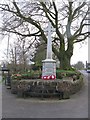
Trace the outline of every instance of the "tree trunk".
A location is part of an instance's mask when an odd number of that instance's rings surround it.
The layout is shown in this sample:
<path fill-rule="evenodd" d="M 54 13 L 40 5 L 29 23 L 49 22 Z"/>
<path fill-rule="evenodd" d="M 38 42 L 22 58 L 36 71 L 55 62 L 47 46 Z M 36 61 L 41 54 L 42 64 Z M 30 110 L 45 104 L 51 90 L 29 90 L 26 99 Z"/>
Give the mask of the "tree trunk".
<path fill-rule="evenodd" d="M 60 69 L 65 69 L 66 70 L 71 68 L 70 61 L 71 58 L 70 58 L 65 55 L 64 54 L 63 58 L 60 58 Z"/>
<path fill-rule="evenodd" d="M 66 70 L 71 68 L 70 59 L 71 61 L 72 53 L 71 55 L 66 52 L 62 52 L 60 55 L 59 59 L 60 63 L 60 69 Z"/>
<path fill-rule="evenodd" d="M 65 52 L 65 43 L 64 45 L 64 49 L 62 49 L 63 47 L 61 45 L 60 54 L 60 59 L 59 57 L 60 63 L 60 69 L 62 69 L 66 70 L 71 68 L 71 63 L 70 65 L 71 58 L 73 54 L 73 43 L 69 38 L 68 43 L 67 50 Z"/>
<path fill-rule="evenodd" d="M 70 65 L 71 58 L 73 54 L 73 41 L 72 43 L 71 39 L 69 39 L 68 42 L 67 50 L 65 50 L 65 44 L 63 39 L 61 44 L 60 42 L 60 48 L 58 52 L 58 50 L 53 48 L 53 51 L 54 53 L 57 57 L 60 62 L 60 69 L 67 70 L 67 69 L 71 69 L 71 63 Z"/>

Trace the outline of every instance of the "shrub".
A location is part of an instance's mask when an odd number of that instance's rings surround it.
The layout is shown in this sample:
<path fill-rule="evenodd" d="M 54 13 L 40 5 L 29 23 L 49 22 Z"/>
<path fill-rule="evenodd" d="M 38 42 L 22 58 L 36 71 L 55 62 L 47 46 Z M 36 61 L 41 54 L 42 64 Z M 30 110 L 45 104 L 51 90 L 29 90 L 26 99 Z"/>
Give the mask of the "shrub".
<path fill-rule="evenodd" d="M 63 75 L 61 73 L 57 72 L 56 73 L 56 78 L 58 79 L 62 79 L 63 77 Z"/>
<path fill-rule="evenodd" d="M 56 70 L 56 75 L 57 79 L 62 79 L 66 77 L 70 77 L 74 79 L 72 80 L 76 79 L 74 80 L 78 79 L 79 79 L 79 78 L 81 74 L 81 73 L 75 70 L 58 70 L 60 69 Z"/>
<path fill-rule="evenodd" d="M 39 71 L 30 71 L 29 73 L 25 73 L 21 75 L 22 77 L 22 79 L 37 79 L 41 78 L 41 72 Z"/>
<path fill-rule="evenodd" d="M 21 74 L 12 74 L 11 79 L 14 79 L 21 80 Z"/>

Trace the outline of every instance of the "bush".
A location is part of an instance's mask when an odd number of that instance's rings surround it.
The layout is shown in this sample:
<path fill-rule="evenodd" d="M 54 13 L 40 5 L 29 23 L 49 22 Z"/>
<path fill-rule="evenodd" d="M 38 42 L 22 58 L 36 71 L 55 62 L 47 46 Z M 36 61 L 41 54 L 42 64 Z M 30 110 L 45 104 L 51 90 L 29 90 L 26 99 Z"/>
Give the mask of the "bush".
<path fill-rule="evenodd" d="M 40 79 L 41 77 L 41 71 L 33 71 L 32 69 L 32 71 L 21 74 L 14 74 L 11 76 L 12 80 L 16 80 L 27 79 Z"/>
<path fill-rule="evenodd" d="M 57 79 L 62 79 L 66 77 L 70 77 L 74 79 L 72 80 L 76 79 L 74 80 L 78 79 L 79 79 L 79 78 L 81 74 L 81 73 L 75 70 L 58 70 L 60 69 L 56 70 L 56 75 Z"/>
<path fill-rule="evenodd" d="M 63 77 L 63 75 L 61 73 L 57 72 L 56 73 L 56 78 L 58 79 L 62 79 Z"/>
<path fill-rule="evenodd" d="M 31 72 L 27 73 L 21 75 L 22 79 L 40 79 L 41 77 L 41 72 L 39 71 L 29 71 Z"/>
<path fill-rule="evenodd" d="M 21 80 L 21 74 L 12 74 L 11 79 L 13 80 L 17 79 L 15 80 Z"/>

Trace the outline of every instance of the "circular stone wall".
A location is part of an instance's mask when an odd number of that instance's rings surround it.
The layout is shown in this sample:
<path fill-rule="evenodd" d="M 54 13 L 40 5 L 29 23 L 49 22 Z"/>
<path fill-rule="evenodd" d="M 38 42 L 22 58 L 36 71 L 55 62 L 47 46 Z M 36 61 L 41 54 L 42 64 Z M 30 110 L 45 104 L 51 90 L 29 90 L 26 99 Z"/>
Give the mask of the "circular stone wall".
<path fill-rule="evenodd" d="M 74 94 L 80 90 L 82 88 L 83 84 L 83 78 L 81 74 L 80 78 L 74 81 L 70 79 L 64 80 L 65 79 L 61 80 L 57 80 L 59 79 L 53 80 L 45 80 L 37 79 L 33 80 L 35 79 L 31 80 L 12 80 L 11 85 L 11 92 L 13 93 L 17 93 L 20 97 L 20 93 L 23 98 L 23 93 L 24 93 L 31 90 L 32 91 L 36 92 L 39 90 L 35 88 L 38 88 L 42 90 L 43 89 L 54 89 L 54 91 L 63 92 L 63 99 L 69 98 L 70 96 L 70 95 Z"/>

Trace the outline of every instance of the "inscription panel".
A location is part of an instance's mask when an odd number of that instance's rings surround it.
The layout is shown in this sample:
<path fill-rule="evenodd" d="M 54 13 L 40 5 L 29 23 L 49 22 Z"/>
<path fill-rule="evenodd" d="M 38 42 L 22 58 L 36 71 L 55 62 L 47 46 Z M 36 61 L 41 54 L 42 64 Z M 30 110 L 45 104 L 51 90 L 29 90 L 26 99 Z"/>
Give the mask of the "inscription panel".
<path fill-rule="evenodd" d="M 43 75 L 42 73 L 43 76 L 56 75 L 56 64 L 54 63 L 43 63 Z"/>

